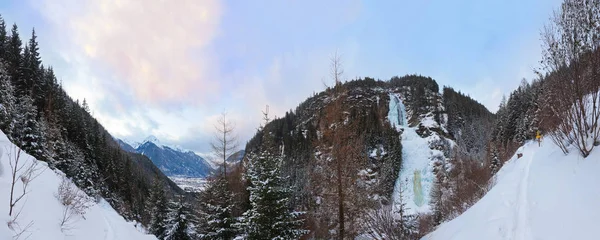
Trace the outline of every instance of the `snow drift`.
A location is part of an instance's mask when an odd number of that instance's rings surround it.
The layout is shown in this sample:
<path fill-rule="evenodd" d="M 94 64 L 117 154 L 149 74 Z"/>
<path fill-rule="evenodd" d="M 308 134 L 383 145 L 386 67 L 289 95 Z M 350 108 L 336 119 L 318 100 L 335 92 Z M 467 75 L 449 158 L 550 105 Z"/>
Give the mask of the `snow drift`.
<path fill-rule="evenodd" d="M 540 148 L 537 142 L 529 142 L 521 149 L 523 156 L 519 159 L 515 154 L 501 169 L 496 176 L 496 185 L 479 201 L 464 213 L 453 220 L 442 224 L 437 230 L 422 239 L 486 239 L 490 240 L 499 239 L 598 239 L 600 234 L 598 226 L 600 219 L 600 189 L 598 185 L 600 181 L 600 151 L 594 151 L 585 159 L 574 151 L 570 154 L 565 156 L 561 150 L 549 139 L 545 139 Z"/>
<path fill-rule="evenodd" d="M 29 193 L 16 206 L 16 211 L 22 210 L 17 220 L 20 227 L 25 228 L 29 223 L 33 224 L 22 234 L 21 239 L 38 240 L 73 240 L 77 239 L 96 240 L 145 240 L 156 239 L 154 236 L 142 233 L 143 229 L 136 228 L 135 224 L 125 221 L 106 201 L 102 200 L 88 208 L 84 216 L 74 220 L 68 229 L 61 229 L 61 222 L 63 211 L 63 206 L 55 196 L 62 179 L 62 173 L 49 169 L 45 162 L 39 162 L 38 166 L 41 174 L 31 182 L 28 188 Z M 0 132 L 0 210 L 2 215 L 0 225 L 0 239 L 12 239 L 15 232 L 9 228 L 7 223 L 12 218 L 8 216 L 11 182 L 11 177 L 8 154 L 15 146 L 9 141 L 4 133 Z M 21 161 L 38 161 L 29 155 L 21 153 Z M 21 181 L 15 185 L 15 192 L 22 192 Z"/>

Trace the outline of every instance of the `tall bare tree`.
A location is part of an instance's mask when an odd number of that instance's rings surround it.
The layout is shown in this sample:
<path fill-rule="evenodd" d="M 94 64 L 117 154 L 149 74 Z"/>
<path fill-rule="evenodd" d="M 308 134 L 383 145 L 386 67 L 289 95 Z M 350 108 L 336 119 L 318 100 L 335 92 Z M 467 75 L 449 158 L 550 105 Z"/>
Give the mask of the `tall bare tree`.
<path fill-rule="evenodd" d="M 225 176 L 227 172 L 227 159 L 237 151 L 238 147 L 238 139 L 235 133 L 235 123 L 229 119 L 227 113 L 223 112 L 218 120 L 215 126 L 215 134 L 214 139 L 211 145 L 213 152 L 216 158 L 223 161 L 223 175 Z"/>
<path fill-rule="evenodd" d="M 348 92 L 341 83 L 343 74 L 340 58 L 336 53 L 331 59 L 331 76 L 336 85 L 329 94 L 330 102 L 323 111 L 324 117 L 319 127 L 322 134 L 321 138 L 315 143 L 320 153 L 317 157 L 315 172 L 311 177 L 313 182 L 320 188 L 317 192 L 323 199 L 323 209 L 319 210 L 327 212 L 317 225 L 323 226 L 336 227 L 335 239 L 353 239 L 360 230 L 358 219 L 366 210 L 367 194 L 362 186 L 357 184 L 360 180 L 359 169 L 365 166 L 367 157 L 365 152 L 362 132 L 359 126 L 359 119 L 353 119 L 343 104 Z M 329 231 L 314 237 L 319 238 L 329 237 Z"/>
<path fill-rule="evenodd" d="M 337 50 L 334 54 L 330 59 L 330 73 L 332 80 L 334 80 L 336 86 L 341 83 L 344 72 L 341 57 Z"/>

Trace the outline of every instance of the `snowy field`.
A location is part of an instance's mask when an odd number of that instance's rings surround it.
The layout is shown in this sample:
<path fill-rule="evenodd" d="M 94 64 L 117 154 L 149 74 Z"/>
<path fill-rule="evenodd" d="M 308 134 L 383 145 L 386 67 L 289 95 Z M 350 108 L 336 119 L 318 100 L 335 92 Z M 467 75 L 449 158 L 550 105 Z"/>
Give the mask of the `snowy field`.
<path fill-rule="evenodd" d="M 38 162 L 41 174 L 31 182 L 28 189 L 29 193 L 25 197 L 16 207 L 17 211 L 22 209 L 17 222 L 20 227 L 24 228 L 31 222 L 31 226 L 23 234 L 20 239 L 39 240 L 74 240 L 78 239 L 95 240 L 146 240 L 157 239 L 153 236 L 142 233 L 142 229 L 136 228 L 135 224 L 124 220 L 108 203 L 102 200 L 98 203 L 93 203 L 84 216 L 74 219 L 69 228 L 63 231 L 60 225 L 63 209 L 62 205 L 55 196 L 62 178 L 60 174 L 48 168 L 44 162 Z M 0 240 L 13 239 L 14 231 L 8 228 L 7 222 L 11 219 L 8 215 L 11 183 L 11 175 L 8 156 L 7 154 L 14 145 L 10 143 L 5 134 L 0 131 L 0 214 L 1 218 L 0 227 Z M 22 161 L 38 161 L 23 153 L 21 157 Z M 23 190 L 20 180 L 15 187 L 15 192 L 19 193 Z"/>
<path fill-rule="evenodd" d="M 542 239 L 546 240 L 559 239 L 600 239 L 600 168 L 600 149 L 596 148 L 591 155 L 584 159 L 572 148 L 570 155 L 565 156 L 557 146 L 547 138 L 540 148 L 536 142 L 527 143 L 522 149 L 523 157 L 517 160 L 516 155 L 506 163 L 497 174 L 496 185 L 479 201 L 464 213 L 455 219 L 443 224 L 435 231 L 422 239 L 484 239 L 491 240 L 510 239 L 514 240 L 529 239 Z"/>
<path fill-rule="evenodd" d="M 168 177 L 181 188 L 187 192 L 199 192 L 203 190 L 206 183 L 206 179 L 204 178 L 198 178 L 182 177 L 178 177 L 172 176 L 174 177 Z"/>

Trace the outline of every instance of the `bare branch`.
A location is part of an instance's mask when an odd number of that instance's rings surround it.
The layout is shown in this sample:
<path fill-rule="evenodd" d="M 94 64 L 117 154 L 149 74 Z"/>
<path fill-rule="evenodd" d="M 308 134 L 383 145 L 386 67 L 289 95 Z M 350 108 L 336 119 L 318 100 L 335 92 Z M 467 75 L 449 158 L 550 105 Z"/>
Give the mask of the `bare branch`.
<path fill-rule="evenodd" d="M 213 151 L 214 156 L 218 159 L 223 161 L 223 174 L 226 174 L 226 169 L 227 165 L 226 160 L 237 151 L 238 147 L 238 138 L 235 134 L 235 123 L 229 120 L 226 112 L 223 112 L 218 120 L 215 126 L 215 130 L 216 130 L 213 142 L 211 142 L 211 147 Z"/>
<path fill-rule="evenodd" d="M 61 203 L 63 206 L 63 210 L 61 218 L 61 229 L 63 232 L 71 230 L 74 226 L 72 225 L 78 216 L 83 216 L 93 201 L 92 199 L 82 192 L 65 176 L 63 176 L 57 192 L 55 196 Z"/>

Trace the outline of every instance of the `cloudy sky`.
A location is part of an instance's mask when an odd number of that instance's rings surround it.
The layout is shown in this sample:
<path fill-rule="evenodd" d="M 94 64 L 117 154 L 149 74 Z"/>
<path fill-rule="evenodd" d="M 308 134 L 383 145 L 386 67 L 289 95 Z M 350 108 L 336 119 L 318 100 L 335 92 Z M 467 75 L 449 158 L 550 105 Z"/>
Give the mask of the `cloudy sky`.
<path fill-rule="evenodd" d="M 36 28 L 44 64 L 52 65 L 70 96 L 88 101 L 95 117 L 115 136 L 132 141 L 139 141 L 150 135 L 157 136 L 164 144 L 177 145 L 200 152 L 208 151 L 215 121 L 221 112 L 226 111 L 236 123 L 242 144 L 250 138 L 260 122 L 262 109 L 268 104 L 273 114 L 280 116 L 314 93 L 323 90 L 323 81 L 328 81 L 329 58 L 336 51 L 341 54 L 347 79 L 366 76 L 387 80 L 393 76 L 417 73 L 433 77 L 441 85 L 448 85 L 467 93 L 495 112 L 503 95 L 516 88 L 522 78 L 531 79 L 540 59 L 540 30 L 560 0 L 455 0 L 392 0 L 386 1 L 354 0 L 283 0 L 279 1 L 201 0 L 0 0 L 0 13 L 8 23 L 17 22 L 23 38 L 28 38 L 32 27 Z"/>

